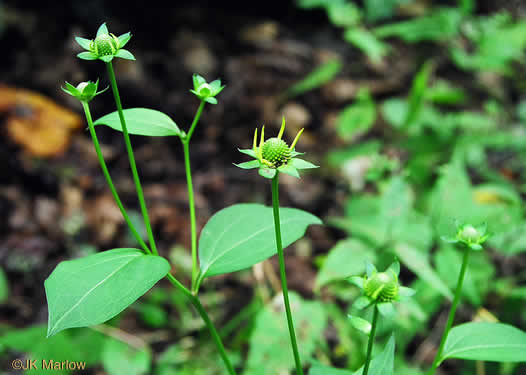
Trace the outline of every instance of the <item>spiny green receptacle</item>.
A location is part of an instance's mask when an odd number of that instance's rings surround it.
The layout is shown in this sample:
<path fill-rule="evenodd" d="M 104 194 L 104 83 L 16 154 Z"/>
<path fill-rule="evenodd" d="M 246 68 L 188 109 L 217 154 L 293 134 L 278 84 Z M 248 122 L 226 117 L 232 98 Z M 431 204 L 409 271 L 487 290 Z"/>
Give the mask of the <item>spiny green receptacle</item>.
<path fill-rule="evenodd" d="M 283 140 L 276 137 L 272 137 L 265 141 L 262 148 L 262 158 L 272 163 L 276 167 L 286 164 L 291 158 L 291 150 L 288 144 Z"/>
<path fill-rule="evenodd" d="M 366 279 L 364 285 L 364 294 L 373 300 L 380 302 L 393 302 L 397 298 L 399 290 L 399 286 L 398 279 L 394 273 L 389 271 L 376 273 L 371 276 L 372 277 Z"/>
<path fill-rule="evenodd" d="M 117 52 L 119 46 L 119 42 L 117 37 L 112 34 L 100 34 L 94 39 L 93 44 L 94 51 L 98 56 L 113 55 Z"/>

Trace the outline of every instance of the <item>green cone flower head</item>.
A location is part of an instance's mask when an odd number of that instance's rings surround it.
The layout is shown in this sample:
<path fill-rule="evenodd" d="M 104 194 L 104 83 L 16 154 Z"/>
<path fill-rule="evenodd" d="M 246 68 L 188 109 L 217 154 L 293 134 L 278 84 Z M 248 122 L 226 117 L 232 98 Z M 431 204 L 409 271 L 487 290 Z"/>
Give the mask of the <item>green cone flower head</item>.
<path fill-rule="evenodd" d="M 289 146 L 286 142 L 281 139 L 275 137 L 269 139 L 265 141 L 262 147 L 262 159 L 269 161 L 273 165 L 278 167 L 287 163 L 291 158 L 291 150 Z"/>
<path fill-rule="evenodd" d="M 456 243 L 461 244 L 470 248 L 477 251 L 482 250 L 482 244 L 488 239 L 489 235 L 487 232 L 487 226 L 485 223 L 481 225 L 477 226 L 467 223 L 461 223 L 457 221 L 456 224 L 457 231 L 455 237 L 442 237 L 443 240 L 449 243 Z"/>
<path fill-rule="evenodd" d="M 398 296 L 399 288 L 398 279 L 396 274 L 389 268 L 386 272 L 375 273 L 371 277 L 366 279 L 364 285 L 364 291 L 365 295 L 373 300 L 381 302 L 392 302 L 396 300 Z"/>
<path fill-rule="evenodd" d="M 135 57 L 127 50 L 123 49 L 123 48 L 131 38 L 131 34 L 129 32 L 121 35 L 118 37 L 108 31 L 106 24 L 104 23 L 99 28 L 96 35 L 96 38 L 93 40 L 77 37 L 75 39 L 79 45 L 85 49 L 86 51 L 79 53 L 77 56 L 82 59 L 87 60 L 95 60 L 99 59 L 105 62 L 110 62 L 115 57 L 131 60 L 135 60 Z"/>
<path fill-rule="evenodd" d="M 97 91 L 99 81 L 94 82 L 88 81 L 79 83 L 76 87 L 67 82 L 65 84 L 66 88 L 62 87 L 63 91 L 79 100 L 84 102 L 88 102 L 92 100 L 95 96 L 100 94 L 108 89 L 108 87 L 101 91 Z"/>
<path fill-rule="evenodd" d="M 382 315 L 390 315 L 394 313 L 393 303 L 404 299 L 413 295 L 414 291 L 411 289 L 400 285 L 398 277 L 400 270 L 400 264 L 396 261 L 383 272 L 378 272 L 374 265 L 370 263 L 366 263 L 366 275 L 362 277 L 358 276 L 351 277 L 349 281 L 362 289 L 363 294 L 353 305 L 359 309 L 363 309 L 372 305 L 376 305 Z M 357 323 L 363 319 L 357 319 L 353 318 Z"/>
<path fill-rule="evenodd" d="M 98 56 L 102 56 L 113 55 L 117 52 L 119 44 L 118 38 L 113 34 L 102 34 L 98 35 L 92 43 L 92 49 Z"/>
<path fill-rule="evenodd" d="M 266 178 L 273 179 L 278 171 L 300 178 L 298 170 L 305 169 L 318 168 L 318 166 L 302 159 L 296 158 L 300 153 L 295 151 L 295 146 L 299 139 L 304 129 L 300 130 L 290 146 L 282 139 L 285 128 L 285 118 L 283 118 L 281 127 L 278 136 L 265 140 L 264 135 L 264 126 L 262 127 L 260 139 L 258 144 L 258 129 L 255 130 L 252 149 L 240 149 L 239 151 L 254 158 L 255 160 L 238 164 L 236 166 L 243 169 L 249 169 L 258 168 L 259 174 Z"/>
<path fill-rule="evenodd" d="M 197 74 L 193 74 L 193 83 L 194 89 L 189 91 L 195 95 L 201 100 L 211 104 L 217 104 L 217 100 L 215 97 L 223 90 L 225 86 L 221 85 L 221 81 L 219 79 L 208 83 L 206 81 L 203 77 Z"/>

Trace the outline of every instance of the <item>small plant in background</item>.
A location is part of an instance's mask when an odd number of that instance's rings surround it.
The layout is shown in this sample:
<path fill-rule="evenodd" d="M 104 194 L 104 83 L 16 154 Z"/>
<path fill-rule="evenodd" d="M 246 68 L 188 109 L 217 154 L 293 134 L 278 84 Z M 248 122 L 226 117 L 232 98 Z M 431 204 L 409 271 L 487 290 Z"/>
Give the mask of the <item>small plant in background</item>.
<path fill-rule="evenodd" d="M 447 242 L 455 244 L 464 252 L 462 264 L 458 279 L 453 301 L 450 309 L 448 318 L 440 343 L 439 347 L 428 375 L 433 375 L 436 369 L 440 364 L 448 356 L 444 354 L 444 349 L 454 321 L 455 313 L 461 298 L 462 288 L 469 260 L 470 251 L 480 251 L 483 249 L 482 245 L 488 238 L 486 223 L 477 227 L 471 224 L 456 222 L 457 231 L 455 237 L 442 237 Z M 514 327 L 503 325 L 503 335 L 508 330 Z M 459 343 L 450 344 L 450 346 Z M 475 355 L 477 355 L 475 347 Z"/>
<path fill-rule="evenodd" d="M 358 329 L 369 335 L 366 358 L 363 370 L 363 375 L 368 375 L 372 357 L 372 352 L 378 320 L 379 313 L 387 317 L 391 316 L 394 312 L 393 303 L 403 298 L 411 296 L 415 293 L 411 288 L 400 286 L 398 278 L 400 270 L 400 264 L 395 262 L 383 272 L 378 272 L 375 266 L 371 263 L 366 263 L 366 276 L 362 277 L 353 277 L 349 280 L 361 289 L 363 294 L 353 305 L 359 309 L 364 309 L 373 305 L 373 317 L 371 323 L 361 318 L 353 316 L 349 316 L 353 325 Z"/>

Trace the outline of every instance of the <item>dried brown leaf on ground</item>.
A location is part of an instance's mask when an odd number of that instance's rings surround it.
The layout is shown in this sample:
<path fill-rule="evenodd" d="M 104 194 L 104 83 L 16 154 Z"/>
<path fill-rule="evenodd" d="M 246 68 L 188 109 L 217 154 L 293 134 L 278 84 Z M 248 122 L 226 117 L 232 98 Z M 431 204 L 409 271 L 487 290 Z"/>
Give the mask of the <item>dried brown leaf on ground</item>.
<path fill-rule="evenodd" d="M 82 121 L 79 115 L 67 109 L 60 106 L 50 99 L 36 92 L 18 88 L 4 86 L 0 86 L 0 113 L 7 113 L 7 135 L 12 141 L 20 145 L 28 152 L 34 156 L 41 157 L 53 157 L 62 154 L 69 146 L 71 135 L 82 126 Z"/>

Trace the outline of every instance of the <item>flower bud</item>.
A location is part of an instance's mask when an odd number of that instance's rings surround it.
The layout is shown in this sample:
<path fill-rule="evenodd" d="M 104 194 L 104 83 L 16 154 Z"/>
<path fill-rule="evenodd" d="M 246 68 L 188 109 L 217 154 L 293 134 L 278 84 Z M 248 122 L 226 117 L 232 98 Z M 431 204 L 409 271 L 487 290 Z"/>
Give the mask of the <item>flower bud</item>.
<path fill-rule="evenodd" d="M 98 84 L 98 80 L 95 82 L 88 81 L 79 83 L 76 87 L 67 82 L 66 81 L 65 87 L 62 88 L 63 91 L 72 96 L 83 102 L 88 102 L 92 100 L 95 96 L 107 90 L 107 88 L 101 91 L 97 92 Z"/>
<path fill-rule="evenodd" d="M 377 302 L 383 303 L 384 302 L 390 302 L 394 301 L 398 297 L 399 289 L 399 285 L 398 280 L 396 276 L 393 272 L 386 271 L 386 272 L 375 273 L 365 280 L 364 287 L 364 292 L 366 296 Z"/>
<path fill-rule="evenodd" d="M 465 225 L 462 229 L 459 234 L 459 237 L 465 241 L 470 242 L 476 242 L 480 236 L 480 234 L 476 228 L 474 226 L 470 225 Z"/>
<path fill-rule="evenodd" d="M 94 48 L 94 52 L 99 56 L 115 55 L 119 47 L 119 42 L 116 36 L 112 34 L 99 34 L 93 42 Z"/>
<path fill-rule="evenodd" d="M 291 151 L 289 146 L 286 142 L 281 139 L 275 137 L 269 139 L 265 141 L 262 147 L 262 155 L 263 159 L 271 163 L 276 167 L 286 164 L 291 158 Z"/>

